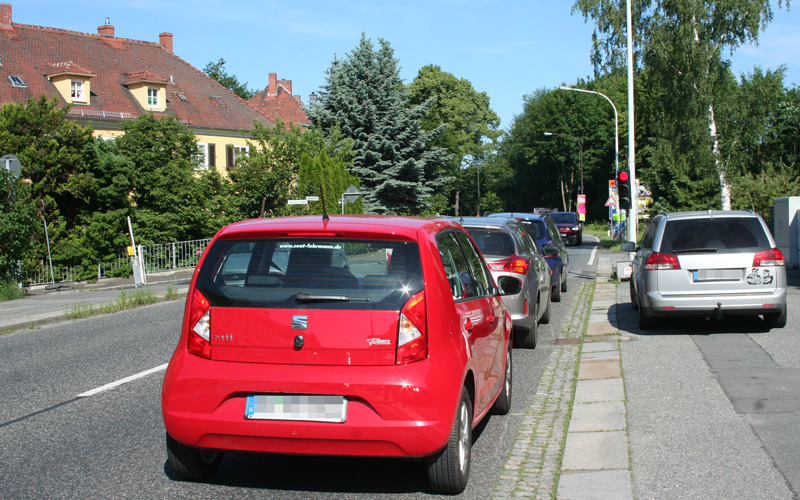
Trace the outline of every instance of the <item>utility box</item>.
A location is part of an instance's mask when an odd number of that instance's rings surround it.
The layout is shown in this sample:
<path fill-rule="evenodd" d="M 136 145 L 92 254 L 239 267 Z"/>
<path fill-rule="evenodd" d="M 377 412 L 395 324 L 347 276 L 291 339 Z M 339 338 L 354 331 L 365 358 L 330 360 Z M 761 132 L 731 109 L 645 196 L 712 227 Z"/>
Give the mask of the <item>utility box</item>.
<path fill-rule="evenodd" d="M 774 237 L 778 246 L 784 257 L 787 268 L 797 267 L 800 263 L 800 222 L 800 197 L 789 197 L 787 198 L 778 198 L 774 200 Z"/>

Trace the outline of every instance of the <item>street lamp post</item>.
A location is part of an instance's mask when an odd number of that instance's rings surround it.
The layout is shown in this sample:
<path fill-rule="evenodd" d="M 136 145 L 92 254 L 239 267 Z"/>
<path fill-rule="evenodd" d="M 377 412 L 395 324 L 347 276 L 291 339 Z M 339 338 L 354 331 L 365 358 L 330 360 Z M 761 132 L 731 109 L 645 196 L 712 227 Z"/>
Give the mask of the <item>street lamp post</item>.
<path fill-rule="evenodd" d="M 619 139 L 618 116 L 617 109 L 612 100 L 608 97 L 600 92 L 564 86 L 558 88 L 564 90 L 588 93 L 600 95 L 610 103 L 613 109 L 615 118 L 615 179 L 619 170 L 618 166 L 619 152 Z"/>
<path fill-rule="evenodd" d="M 579 154 L 580 176 L 580 194 L 584 194 L 584 175 L 583 167 L 582 154 L 583 150 L 582 143 L 579 139 L 574 136 L 567 134 L 562 133 L 558 133 L 544 132 L 544 136 L 558 136 L 567 137 L 571 138 L 577 142 L 579 146 Z"/>

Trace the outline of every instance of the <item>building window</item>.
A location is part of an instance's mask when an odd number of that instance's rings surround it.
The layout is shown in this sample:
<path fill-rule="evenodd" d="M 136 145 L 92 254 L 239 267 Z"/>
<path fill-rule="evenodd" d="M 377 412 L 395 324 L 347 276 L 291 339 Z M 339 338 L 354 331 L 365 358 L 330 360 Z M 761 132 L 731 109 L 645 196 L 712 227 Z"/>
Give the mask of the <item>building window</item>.
<path fill-rule="evenodd" d="M 226 148 L 226 170 L 232 170 L 236 165 L 242 155 L 247 155 L 249 152 L 249 146 L 233 145 L 228 145 Z"/>
<path fill-rule="evenodd" d="M 158 92 L 158 88 L 147 88 L 148 100 L 148 107 L 160 107 L 159 103 Z"/>
<path fill-rule="evenodd" d="M 216 167 L 216 148 L 214 143 L 198 143 L 200 152 L 198 164 L 195 170 L 208 170 Z"/>
<path fill-rule="evenodd" d="M 73 102 L 75 101 L 86 102 L 84 91 L 84 82 L 77 80 L 71 80 L 71 98 Z"/>
<path fill-rule="evenodd" d="M 14 87 L 21 87 L 23 88 L 28 87 L 27 86 L 23 80 L 18 76 L 13 76 L 13 75 L 8 77 Z"/>

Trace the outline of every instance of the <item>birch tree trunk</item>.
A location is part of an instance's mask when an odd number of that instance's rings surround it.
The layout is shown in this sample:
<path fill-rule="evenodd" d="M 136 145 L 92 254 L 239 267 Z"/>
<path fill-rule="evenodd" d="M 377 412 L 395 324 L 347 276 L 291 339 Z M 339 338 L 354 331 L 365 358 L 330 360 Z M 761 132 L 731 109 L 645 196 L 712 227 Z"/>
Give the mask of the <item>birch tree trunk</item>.
<path fill-rule="evenodd" d="M 722 210 L 731 210 L 731 185 L 727 177 L 725 166 L 721 154 L 713 104 L 710 104 L 708 110 L 708 121 L 709 131 L 712 142 L 712 150 L 714 157 L 715 163 L 720 185 L 720 195 Z"/>

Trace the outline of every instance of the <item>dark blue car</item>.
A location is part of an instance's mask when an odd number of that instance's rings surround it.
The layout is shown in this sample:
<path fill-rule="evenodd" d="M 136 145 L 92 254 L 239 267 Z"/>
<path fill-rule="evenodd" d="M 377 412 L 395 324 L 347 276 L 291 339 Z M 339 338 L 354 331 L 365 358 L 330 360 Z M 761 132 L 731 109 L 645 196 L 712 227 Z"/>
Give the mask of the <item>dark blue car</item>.
<path fill-rule="evenodd" d="M 534 240 L 543 252 L 548 245 L 555 248 L 559 251 L 554 255 L 545 257 L 552 271 L 551 281 L 552 285 L 551 301 L 559 302 L 561 298 L 561 293 L 567 291 L 567 274 L 569 257 L 566 250 L 566 246 L 562 240 L 557 226 L 548 213 L 530 213 L 506 212 L 489 214 L 488 217 L 513 217 L 523 222 Z"/>

